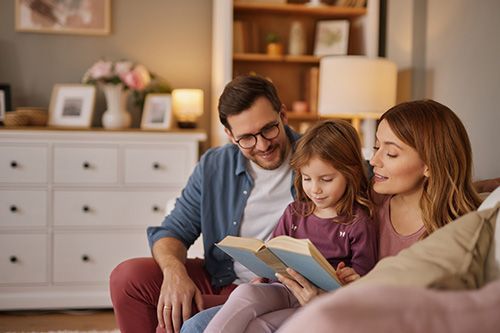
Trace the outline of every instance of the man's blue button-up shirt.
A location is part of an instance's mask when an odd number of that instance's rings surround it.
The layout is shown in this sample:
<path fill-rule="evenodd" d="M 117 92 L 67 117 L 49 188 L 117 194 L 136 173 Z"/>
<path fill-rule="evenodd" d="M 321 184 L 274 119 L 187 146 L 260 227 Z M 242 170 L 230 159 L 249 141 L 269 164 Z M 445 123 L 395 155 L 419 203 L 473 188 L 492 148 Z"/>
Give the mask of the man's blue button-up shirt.
<path fill-rule="evenodd" d="M 228 235 L 238 236 L 245 206 L 253 187 L 253 180 L 246 168 L 247 160 L 236 145 L 228 144 L 221 147 L 210 149 L 201 158 L 177 201 L 173 210 L 164 220 L 160 226 L 148 227 L 147 232 L 150 248 L 159 239 L 166 237 L 172 237 L 181 240 L 188 249 L 202 232 L 205 252 L 205 267 L 212 278 L 212 285 L 219 287 L 232 283 L 236 278 L 233 268 L 233 260 L 214 245 Z M 293 146 L 299 136 L 286 126 L 287 135 Z M 291 190 L 293 195 L 293 180 L 290 179 Z"/>

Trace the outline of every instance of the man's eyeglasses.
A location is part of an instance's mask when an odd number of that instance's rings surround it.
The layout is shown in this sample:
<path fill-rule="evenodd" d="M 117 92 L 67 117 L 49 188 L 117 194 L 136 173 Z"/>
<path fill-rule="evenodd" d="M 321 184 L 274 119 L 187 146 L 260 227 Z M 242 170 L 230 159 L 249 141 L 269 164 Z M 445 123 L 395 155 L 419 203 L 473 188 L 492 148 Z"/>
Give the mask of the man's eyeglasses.
<path fill-rule="evenodd" d="M 239 146 L 244 149 L 250 149 L 255 147 L 257 143 L 257 136 L 259 135 L 266 140 L 270 140 L 274 139 L 279 135 L 280 131 L 279 125 L 279 121 L 264 127 L 258 132 L 254 134 L 247 134 L 243 136 L 236 141 Z"/>

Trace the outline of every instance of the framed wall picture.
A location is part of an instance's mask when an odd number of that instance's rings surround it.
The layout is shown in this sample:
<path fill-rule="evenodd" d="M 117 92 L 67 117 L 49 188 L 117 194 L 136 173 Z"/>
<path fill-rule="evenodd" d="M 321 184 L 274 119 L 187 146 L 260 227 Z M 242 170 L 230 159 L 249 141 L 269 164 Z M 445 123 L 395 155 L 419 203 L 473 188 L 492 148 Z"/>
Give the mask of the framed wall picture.
<path fill-rule="evenodd" d="M 15 0 L 15 11 L 16 31 L 26 32 L 47 33 L 79 34 L 96 35 L 105 35 L 110 33 L 110 22 L 111 0 L 84 0 L 62 1 L 34 0 Z"/>
<path fill-rule="evenodd" d="M 329 20 L 327 21 L 318 21 L 316 28 L 314 55 L 318 56 L 333 55 L 347 55 L 348 50 L 349 30 L 349 20 Z"/>
<path fill-rule="evenodd" d="M 91 124 L 95 101 L 96 90 L 95 86 L 80 84 L 58 84 L 53 87 L 49 110 L 49 126 L 69 127 L 80 128 L 88 128 Z"/>
<path fill-rule="evenodd" d="M 146 129 L 170 129 L 172 122 L 172 98 L 170 94 L 147 94 L 146 97 L 142 117 L 141 124 L 141 128 Z"/>

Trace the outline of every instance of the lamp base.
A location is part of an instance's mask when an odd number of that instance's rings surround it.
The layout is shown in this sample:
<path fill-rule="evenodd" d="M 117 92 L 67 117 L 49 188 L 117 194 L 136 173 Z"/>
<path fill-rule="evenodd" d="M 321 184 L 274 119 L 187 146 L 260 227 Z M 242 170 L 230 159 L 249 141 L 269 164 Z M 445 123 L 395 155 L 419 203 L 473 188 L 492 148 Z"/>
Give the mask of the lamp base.
<path fill-rule="evenodd" d="M 178 121 L 177 123 L 179 128 L 190 129 L 196 128 L 197 126 L 196 122 L 184 121 Z"/>

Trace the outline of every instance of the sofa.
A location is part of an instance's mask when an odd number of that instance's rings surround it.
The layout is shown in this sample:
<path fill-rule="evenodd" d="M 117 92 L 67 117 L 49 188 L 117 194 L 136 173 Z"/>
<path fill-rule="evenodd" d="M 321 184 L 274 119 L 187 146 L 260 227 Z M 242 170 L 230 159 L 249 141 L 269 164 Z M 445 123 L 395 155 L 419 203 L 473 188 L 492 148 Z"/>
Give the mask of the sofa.
<path fill-rule="evenodd" d="M 382 259 L 372 271 L 356 282 L 334 292 L 320 297 L 301 309 L 284 324 L 278 332 L 295 333 L 307 331 L 312 332 L 338 332 L 347 333 L 368 332 L 372 333 L 391 332 L 416 332 L 435 333 L 450 332 L 463 333 L 476 332 L 487 333 L 500 332 L 500 239 L 500 218 L 500 186 L 489 195 L 476 212 L 469 213 L 435 232 L 425 239 L 402 251 L 396 256 Z"/>

